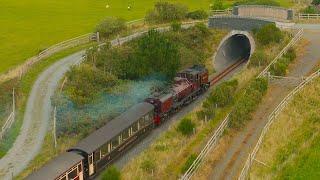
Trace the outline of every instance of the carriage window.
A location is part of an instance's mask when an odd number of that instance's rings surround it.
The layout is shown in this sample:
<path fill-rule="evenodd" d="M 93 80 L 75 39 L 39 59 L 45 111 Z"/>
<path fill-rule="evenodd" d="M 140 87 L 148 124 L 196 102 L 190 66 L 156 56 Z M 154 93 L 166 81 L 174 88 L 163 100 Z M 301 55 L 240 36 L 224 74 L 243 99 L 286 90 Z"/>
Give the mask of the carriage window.
<path fill-rule="evenodd" d="M 102 146 L 101 149 L 101 156 L 103 157 L 107 154 L 109 153 L 108 148 L 108 144 L 106 144 Z"/>
<path fill-rule="evenodd" d="M 112 150 L 116 148 L 119 144 L 119 137 L 117 136 L 115 137 L 111 140 L 112 148 Z"/>
<path fill-rule="evenodd" d="M 139 121 L 140 129 L 144 127 L 145 125 L 145 120 L 143 116 L 140 120 L 139 118 Z"/>
<path fill-rule="evenodd" d="M 127 129 L 123 131 L 122 134 L 122 139 L 125 140 L 129 138 L 129 129 Z"/>
<path fill-rule="evenodd" d="M 75 167 L 75 169 L 68 173 L 68 179 L 74 179 L 77 175 L 77 170 Z"/>
<path fill-rule="evenodd" d="M 94 161 L 96 161 L 100 160 L 100 150 L 98 150 L 94 152 Z"/>
<path fill-rule="evenodd" d="M 138 122 L 137 122 L 132 125 L 132 129 L 133 133 L 136 133 L 138 130 Z"/>
<path fill-rule="evenodd" d="M 61 177 L 60 176 L 59 180 L 67 180 L 65 175 Z"/>
<path fill-rule="evenodd" d="M 78 172 L 81 172 L 82 170 L 82 166 L 81 162 L 78 166 Z"/>

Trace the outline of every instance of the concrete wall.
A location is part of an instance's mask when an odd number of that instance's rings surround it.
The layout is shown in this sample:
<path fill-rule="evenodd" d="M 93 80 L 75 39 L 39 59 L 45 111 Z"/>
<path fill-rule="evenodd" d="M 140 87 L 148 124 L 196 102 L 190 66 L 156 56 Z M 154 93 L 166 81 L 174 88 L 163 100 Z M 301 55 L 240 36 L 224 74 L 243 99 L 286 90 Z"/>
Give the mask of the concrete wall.
<path fill-rule="evenodd" d="M 293 12 L 291 9 L 287 9 L 279 7 L 270 6 L 256 5 L 240 5 L 242 6 L 237 6 L 233 8 L 233 13 L 234 15 L 250 17 L 257 17 L 273 19 L 280 20 L 293 20 Z"/>
<path fill-rule="evenodd" d="M 258 29 L 267 24 L 274 23 L 274 22 L 268 20 L 256 18 L 249 17 L 229 16 L 215 16 L 209 18 L 208 25 L 211 28 L 220 28 L 225 29 L 236 30 L 249 31 L 254 29 Z"/>

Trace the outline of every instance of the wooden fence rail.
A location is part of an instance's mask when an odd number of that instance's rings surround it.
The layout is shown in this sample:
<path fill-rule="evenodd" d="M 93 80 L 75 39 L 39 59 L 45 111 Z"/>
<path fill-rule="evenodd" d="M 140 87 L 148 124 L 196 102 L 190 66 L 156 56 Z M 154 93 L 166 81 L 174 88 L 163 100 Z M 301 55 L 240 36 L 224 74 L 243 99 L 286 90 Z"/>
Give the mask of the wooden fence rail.
<path fill-rule="evenodd" d="M 271 125 L 280 113 L 292 99 L 296 93 L 300 92 L 304 87 L 316 78 L 320 76 L 320 69 L 311 75 L 301 83 L 285 97 L 270 115 L 269 115 L 267 123 L 263 129 L 258 141 L 255 147 L 252 152 L 252 153 L 249 154 L 245 164 L 238 179 L 239 180 L 245 180 L 247 177 L 256 155 L 262 143 L 265 136 Z"/>
<path fill-rule="evenodd" d="M 320 14 L 299 14 L 301 13 L 297 14 L 297 18 L 300 19 L 320 19 Z"/>

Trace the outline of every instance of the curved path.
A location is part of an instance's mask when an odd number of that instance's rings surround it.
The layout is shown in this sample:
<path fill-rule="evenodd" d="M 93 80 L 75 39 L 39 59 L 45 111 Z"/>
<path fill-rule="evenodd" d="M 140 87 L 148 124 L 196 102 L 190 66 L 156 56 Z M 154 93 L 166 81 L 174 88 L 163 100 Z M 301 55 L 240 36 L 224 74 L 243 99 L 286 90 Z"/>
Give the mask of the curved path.
<path fill-rule="evenodd" d="M 51 110 L 52 110 L 50 98 L 53 94 L 60 80 L 70 67 L 75 64 L 80 62 L 85 51 L 81 51 L 72 55 L 62 59 L 51 66 L 46 70 L 42 73 L 39 76 L 32 88 L 32 90 L 29 96 L 27 104 L 22 127 L 20 133 L 12 147 L 8 152 L 0 161 L 0 179 L 10 179 L 14 176 L 18 175 L 22 170 L 26 168 L 28 164 L 37 154 L 41 148 L 44 138 L 47 132 Z"/>

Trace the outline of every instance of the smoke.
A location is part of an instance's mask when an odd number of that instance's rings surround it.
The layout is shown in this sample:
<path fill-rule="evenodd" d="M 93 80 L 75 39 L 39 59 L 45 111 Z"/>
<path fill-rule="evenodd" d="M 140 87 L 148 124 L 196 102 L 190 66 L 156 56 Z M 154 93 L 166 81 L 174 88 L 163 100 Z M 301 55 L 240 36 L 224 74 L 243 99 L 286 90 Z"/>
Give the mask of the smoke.
<path fill-rule="evenodd" d="M 66 95 L 62 94 L 57 94 L 53 99 L 53 104 L 55 104 L 57 108 L 57 129 L 58 135 L 67 134 L 72 134 L 79 133 L 79 131 L 90 131 L 90 129 L 100 127 L 108 121 L 117 116 L 124 111 L 130 107 L 140 102 L 142 102 L 153 93 L 154 89 L 158 89 L 160 87 L 165 87 L 166 81 L 161 78 L 157 77 L 149 77 L 149 78 L 136 81 L 126 81 L 114 88 L 109 92 L 104 92 L 100 93 L 99 97 L 95 99 L 95 101 L 89 104 L 85 105 L 81 107 L 77 107 Z"/>

